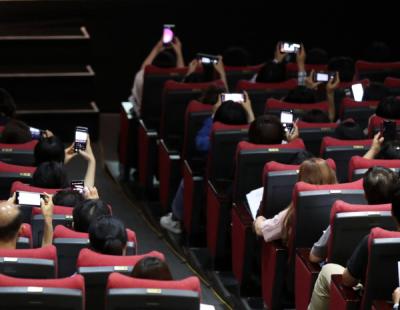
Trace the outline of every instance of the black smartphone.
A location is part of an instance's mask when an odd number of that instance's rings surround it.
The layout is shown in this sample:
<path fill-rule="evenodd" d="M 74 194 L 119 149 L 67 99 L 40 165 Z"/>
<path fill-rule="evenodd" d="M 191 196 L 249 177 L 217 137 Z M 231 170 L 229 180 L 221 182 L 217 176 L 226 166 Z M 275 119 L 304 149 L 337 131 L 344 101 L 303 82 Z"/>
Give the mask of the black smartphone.
<path fill-rule="evenodd" d="M 32 127 L 29 127 L 32 138 L 32 139 L 37 140 L 41 138 L 43 134 L 44 131 L 43 130 Z"/>
<path fill-rule="evenodd" d="M 293 129 L 293 115 L 292 111 L 282 111 L 280 115 L 280 120 L 286 132 L 290 133 Z"/>
<path fill-rule="evenodd" d="M 396 139 L 397 135 L 397 133 L 396 122 L 387 120 L 384 120 L 382 124 L 382 127 L 381 134 L 384 138 L 384 141 L 391 141 Z"/>
<path fill-rule="evenodd" d="M 316 72 L 313 77 L 313 81 L 316 82 L 321 82 L 326 83 L 330 80 L 335 78 L 335 72 Z"/>
<path fill-rule="evenodd" d="M 35 192 L 17 191 L 16 192 L 16 199 L 15 203 L 21 205 L 41 206 L 41 198 L 45 197 L 44 196 L 43 194 Z"/>
<path fill-rule="evenodd" d="M 239 103 L 243 103 L 245 100 L 244 94 L 242 93 L 222 93 L 221 96 L 221 102 L 229 101 L 233 101 Z"/>
<path fill-rule="evenodd" d="M 89 128 L 85 127 L 78 126 L 77 128 L 76 126 L 75 134 L 74 151 L 76 152 L 79 150 L 86 150 L 87 141 L 88 137 L 88 129 Z"/>
<path fill-rule="evenodd" d="M 84 189 L 84 180 L 72 180 L 70 184 L 71 185 L 71 189 L 74 191 L 76 191 L 80 193 L 81 194 L 83 193 Z"/>
<path fill-rule="evenodd" d="M 168 46 L 169 45 L 173 42 L 175 34 L 173 29 L 175 28 L 175 25 L 171 24 L 164 24 L 163 28 L 163 32 L 162 41 L 164 46 Z"/>
<path fill-rule="evenodd" d="M 213 64 L 217 64 L 219 60 L 218 56 L 216 55 L 212 55 L 208 54 L 198 53 L 196 58 L 203 64 L 208 65 Z"/>
<path fill-rule="evenodd" d="M 283 41 L 285 42 L 281 42 L 280 47 L 281 54 L 282 53 L 297 53 L 297 51 L 301 48 L 301 44 L 299 43 L 289 42 Z"/>

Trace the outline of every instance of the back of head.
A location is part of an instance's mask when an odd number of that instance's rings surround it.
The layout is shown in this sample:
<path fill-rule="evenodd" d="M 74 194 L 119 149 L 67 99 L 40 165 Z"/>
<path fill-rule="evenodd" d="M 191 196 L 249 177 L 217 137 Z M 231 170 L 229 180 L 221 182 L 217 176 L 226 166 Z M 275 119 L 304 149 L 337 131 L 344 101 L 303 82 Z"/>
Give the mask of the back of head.
<path fill-rule="evenodd" d="M 391 58 L 392 52 L 390 48 L 386 43 L 378 41 L 373 41 L 365 50 L 363 59 L 370 62 L 387 62 L 391 61 Z"/>
<path fill-rule="evenodd" d="M 337 180 L 335 171 L 331 168 L 329 166 L 325 160 L 320 158 L 312 158 L 304 161 L 300 166 L 298 180 L 311 184 L 319 185 L 330 184 L 336 184 Z"/>
<path fill-rule="evenodd" d="M 167 264 L 163 261 L 156 257 L 146 257 L 138 261 L 134 267 L 132 271 L 132 277 L 144 279 L 161 280 L 173 280 L 171 273 Z"/>
<path fill-rule="evenodd" d="M 256 82 L 263 83 L 273 83 L 282 82 L 286 80 L 286 69 L 284 64 L 282 63 L 276 63 L 272 61 L 269 61 L 261 67 L 257 74 Z"/>
<path fill-rule="evenodd" d="M 368 87 L 366 87 L 364 91 L 363 100 L 367 101 L 370 100 L 380 100 L 386 97 L 388 94 L 387 88 L 385 87 L 383 83 L 375 82 L 371 82 Z"/>
<path fill-rule="evenodd" d="M 390 141 L 384 141 L 380 151 L 376 157 L 376 158 L 381 159 L 400 159 L 400 140 L 394 140 Z"/>
<path fill-rule="evenodd" d="M 121 221 L 111 216 L 107 215 L 98 218 L 92 221 L 89 228 L 89 237 L 91 248 L 95 251 L 103 254 L 114 255 L 123 255 L 126 247 L 127 241 L 127 234 L 125 226 Z"/>
<path fill-rule="evenodd" d="M 222 55 L 223 57 L 224 65 L 229 66 L 248 66 L 250 62 L 250 55 L 248 51 L 241 47 L 233 46 L 228 48 L 224 51 Z"/>
<path fill-rule="evenodd" d="M 328 66 L 328 70 L 331 71 L 338 71 L 339 73 L 339 77 L 341 82 L 351 82 L 353 79 L 355 71 L 355 65 L 353 59 L 352 59 L 348 57 L 334 57 L 329 61 Z"/>
<path fill-rule="evenodd" d="M 23 219 L 22 215 L 18 206 L 11 204 L 7 201 L 0 202 L 0 242 L 5 242 L 16 241 Z"/>
<path fill-rule="evenodd" d="M 390 119 L 400 119 L 400 100 L 393 96 L 389 96 L 382 99 L 380 101 L 376 109 L 375 114 L 380 117 Z"/>
<path fill-rule="evenodd" d="M 302 150 L 298 152 L 289 160 L 290 165 L 291 164 L 296 165 L 300 165 L 306 160 L 308 160 L 314 157 L 314 155 L 310 152 L 306 150 Z"/>
<path fill-rule="evenodd" d="M 47 161 L 54 161 L 63 163 L 65 158 L 64 146 L 60 139 L 55 136 L 50 137 L 42 137 L 36 145 L 34 151 L 35 161 L 36 165 L 40 164 Z"/>
<path fill-rule="evenodd" d="M 32 136 L 28 125 L 23 122 L 18 120 L 12 119 L 6 125 L 2 133 L 1 140 L 2 143 L 15 144 L 19 144 L 28 142 L 32 140 Z"/>
<path fill-rule="evenodd" d="M 327 51 L 321 48 L 313 48 L 307 51 L 307 64 L 327 64 L 329 60 L 329 57 Z"/>
<path fill-rule="evenodd" d="M 169 49 L 165 49 L 159 52 L 151 64 L 160 68 L 172 68 L 176 67 L 177 58 L 175 52 L 171 48 Z"/>
<path fill-rule="evenodd" d="M 398 175 L 390 169 L 383 167 L 379 166 L 375 166 L 368 169 L 363 178 L 363 185 L 366 198 L 369 204 L 381 204 L 390 203 L 394 186 L 398 183 Z"/>
<path fill-rule="evenodd" d="M 60 188 L 64 188 L 68 186 L 67 179 L 67 175 L 63 163 L 51 161 L 52 162 L 44 162 L 39 165 L 34 173 L 33 178 L 33 185 L 38 187 L 47 188 L 52 188 L 56 189 Z"/>
<path fill-rule="evenodd" d="M 216 111 L 213 120 L 215 122 L 220 122 L 229 125 L 242 125 L 247 124 L 247 113 L 244 109 L 242 104 L 229 100 L 222 103 L 220 107 Z"/>
<path fill-rule="evenodd" d="M 329 117 L 328 116 L 324 111 L 317 109 L 313 109 L 307 111 L 302 115 L 301 120 L 305 122 L 314 123 L 329 123 L 330 121 Z"/>
<path fill-rule="evenodd" d="M 88 199 L 79 203 L 74 207 L 73 212 L 73 216 L 74 230 L 80 232 L 88 232 L 89 227 L 92 221 L 102 216 L 107 215 L 112 215 L 109 207 L 106 203 L 99 199 Z"/>
<path fill-rule="evenodd" d="M 316 91 L 307 87 L 303 86 L 299 86 L 289 91 L 288 95 L 284 98 L 284 101 L 292 103 L 314 103 L 318 100 L 317 99 Z"/>
<path fill-rule="evenodd" d="M 338 139 L 347 140 L 358 140 L 363 139 L 366 137 L 365 136 L 362 129 L 358 123 L 351 119 L 347 120 L 345 120 L 340 123 L 336 128 L 334 132 L 334 137 Z"/>
<path fill-rule="evenodd" d="M 250 125 L 248 133 L 249 137 L 249 142 L 256 144 L 281 144 L 285 137 L 285 133 L 284 128 L 279 119 L 279 118 L 274 115 L 265 114 L 257 117 Z"/>
<path fill-rule="evenodd" d="M 218 101 L 220 94 L 222 94 L 225 90 L 213 84 L 212 84 L 205 89 L 199 99 L 199 101 L 205 104 L 209 104 L 213 105 Z"/>
<path fill-rule="evenodd" d="M 83 195 L 76 191 L 72 190 L 60 190 L 62 191 L 58 191 L 53 195 L 52 200 L 54 204 L 54 205 L 65 206 L 74 207 L 83 202 L 85 200 L 84 199 Z"/>
<path fill-rule="evenodd" d="M 15 116 L 16 110 L 16 106 L 14 100 L 10 94 L 4 89 L 0 87 L 0 117 L 5 117 L 12 118 Z"/>

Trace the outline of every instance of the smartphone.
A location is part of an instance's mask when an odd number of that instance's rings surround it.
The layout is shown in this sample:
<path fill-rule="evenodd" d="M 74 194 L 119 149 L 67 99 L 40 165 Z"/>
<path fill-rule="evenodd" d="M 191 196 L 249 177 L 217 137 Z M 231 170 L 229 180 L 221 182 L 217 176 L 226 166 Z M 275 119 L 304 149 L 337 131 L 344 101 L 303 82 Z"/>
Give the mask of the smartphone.
<path fill-rule="evenodd" d="M 74 191 L 76 191 L 80 193 L 81 194 L 83 193 L 84 189 L 84 180 L 72 180 L 70 184 L 71 185 L 71 189 Z"/>
<path fill-rule="evenodd" d="M 88 135 L 88 129 L 89 128 L 85 127 L 78 126 L 77 128 L 76 126 L 75 134 L 74 151 L 76 152 L 79 150 L 85 150 L 86 148 L 87 141 Z"/>
<path fill-rule="evenodd" d="M 230 100 L 239 103 L 243 103 L 245 100 L 244 94 L 242 93 L 222 93 L 221 96 L 221 102 L 229 101 Z"/>
<path fill-rule="evenodd" d="M 171 44 L 174 38 L 174 33 L 173 28 L 174 30 L 175 25 L 171 24 L 164 24 L 163 28 L 163 32 L 162 41 L 164 46 Z"/>
<path fill-rule="evenodd" d="M 283 53 L 297 53 L 297 51 L 301 48 L 301 44 L 300 43 L 286 42 L 282 42 L 280 46 L 280 51 Z"/>
<path fill-rule="evenodd" d="M 353 94 L 353 99 L 358 102 L 361 102 L 363 98 L 364 92 L 363 85 L 360 83 L 356 83 L 358 84 L 354 84 L 351 86 L 352 96 Z"/>
<path fill-rule="evenodd" d="M 33 139 L 40 139 L 42 136 L 43 132 L 44 131 L 33 127 L 29 127 L 32 138 Z"/>
<path fill-rule="evenodd" d="M 286 131 L 290 133 L 292 131 L 293 127 L 293 115 L 292 111 L 282 111 L 280 115 L 280 120 L 285 130 Z"/>
<path fill-rule="evenodd" d="M 41 206 L 41 198 L 45 196 L 40 193 L 32 192 L 20 191 L 16 191 L 16 204 L 23 205 Z"/>
<path fill-rule="evenodd" d="M 326 83 L 330 80 L 336 77 L 334 72 L 316 72 L 313 77 L 314 82 L 322 82 Z"/>
<path fill-rule="evenodd" d="M 197 59 L 203 64 L 217 64 L 219 59 L 218 57 L 219 56 L 206 54 L 200 53 L 197 54 Z"/>
<path fill-rule="evenodd" d="M 382 127 L 381 134 L 384 138 L 384 141 L 391 141 L 396 139 L 397 135 L 397 133 L 396 122 L 392 121 L 384 120 L 382 124 Z"/>

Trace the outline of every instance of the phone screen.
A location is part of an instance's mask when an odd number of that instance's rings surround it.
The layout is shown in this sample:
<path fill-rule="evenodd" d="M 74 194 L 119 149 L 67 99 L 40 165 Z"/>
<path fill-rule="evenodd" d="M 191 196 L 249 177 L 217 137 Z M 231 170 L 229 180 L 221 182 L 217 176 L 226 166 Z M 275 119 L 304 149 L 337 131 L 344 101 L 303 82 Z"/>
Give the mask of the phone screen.
<path fill-rule="evenodd" d="M 218 63 L 218 60 L 217 59 L 203 56 L 202 58 L 201 56 L 201 63 L 205 64 L 209 64 L 214 63 L 214 64 Z"/>
<path fill-rule="evenodd" d="M 283 111 L 282 111 L 280 116 L 280 120 L 282 124 L 292 124 L 293 122 L 293 114 L 291 112 Z"/>
<path fill-rule="evenodd" d="M 232 101 L 239 103 L 243 103 L 244 101 L 244 95 L 241 93 L 223 93 L 225 94 L 221 94 L 221 101 L 223 102 L 231 100 Z"/>
<path fill-rule="evenodd" d="M 74 191 L 76 191 L 82 194 L 84 190 L 84 180 L 75 180 L 71 181 L 71 189 Z"/>
<path fill-rule="evenodd" d="M 41 130 L 33 127 L 30 127 L 30 132 L 33 140 L 34 139 L 40 139 L 41 135 Z"/>
<path fill-rule="evenodd" d="M 163 32 L 163 36 L 162 40 L 164 45 L 170 44 L 173 41 L 174 37 L 174 33 L 172 29 L 173 27 L 174 29 L 174 25 L 164 25 Z"/>
<path fill-rule="evenodd" d="M 329 75 L 330 74 L 326 73 L 317 72 L 316 75 L 316 81 L 319 82 L 328 82 L 329 80 Z"/>
<path fill-rule="evenodd" d="M 354 100 L 358 102 L 361 102 L 363 98 L 364 92 L 363 87 L 361 83 L 358 83 L 351 86 L 352 91 Z"/>
<path fill-rule="evenodd" d="M 300 44 L 296 43 L 284 42 L 281 45 L 281 52 L 286 53 L 296 53 L 300 48 L 301 47 Z"/>
<path fill-rule="evenodd" d="M 75 133 L 75 140 L 74 147 L 75 151 L 80 150 L 85 150 L 86 148 L 87 141 L 88 135 L 88 129 L 85 127 L 77 127 Z"/>
<path fill-rule="evenodd" d="M 26 205 L 40 206 L 41 204 L 40 200 L 41 196 L 41 194 L 39 193 L 31 192 L 17 191 L 16 194 L 16 202 L 17 204 Z"/>

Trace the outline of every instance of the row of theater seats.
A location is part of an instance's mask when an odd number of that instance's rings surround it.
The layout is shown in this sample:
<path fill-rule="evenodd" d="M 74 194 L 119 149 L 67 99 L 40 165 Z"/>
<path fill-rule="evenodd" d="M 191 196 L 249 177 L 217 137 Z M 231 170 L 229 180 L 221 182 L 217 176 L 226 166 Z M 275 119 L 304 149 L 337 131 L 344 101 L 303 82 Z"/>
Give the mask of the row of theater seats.
<path fill-rule="evenodd" d="M 57 270 L 66 262 L 57 260 L 57 252 L 54 245 L 42 248 L 26 250 L 0 250 L 0 266 L 1 270 L 0 281 L 0 304 L 2 309 L 37 309 L 41 306 L 47 309 L 131 309 L 133 304 L 136 308 L 145 309 L 155 308 L 166 309 L 199 309 L 201 290 L 199 279 L 195 277 L 189 277 L 181 280 L 163 281 L 132 278 L 130 275 L 134 266 L 140 259 L 150 256 L 165 260 L 164 255 L 155 251 L 140 255 L 119 256 L 99 254 L 88 249 L 84 249 L 80 251 L 76 266 L 77 274 L 70 277 L 56 279 Z"/>

